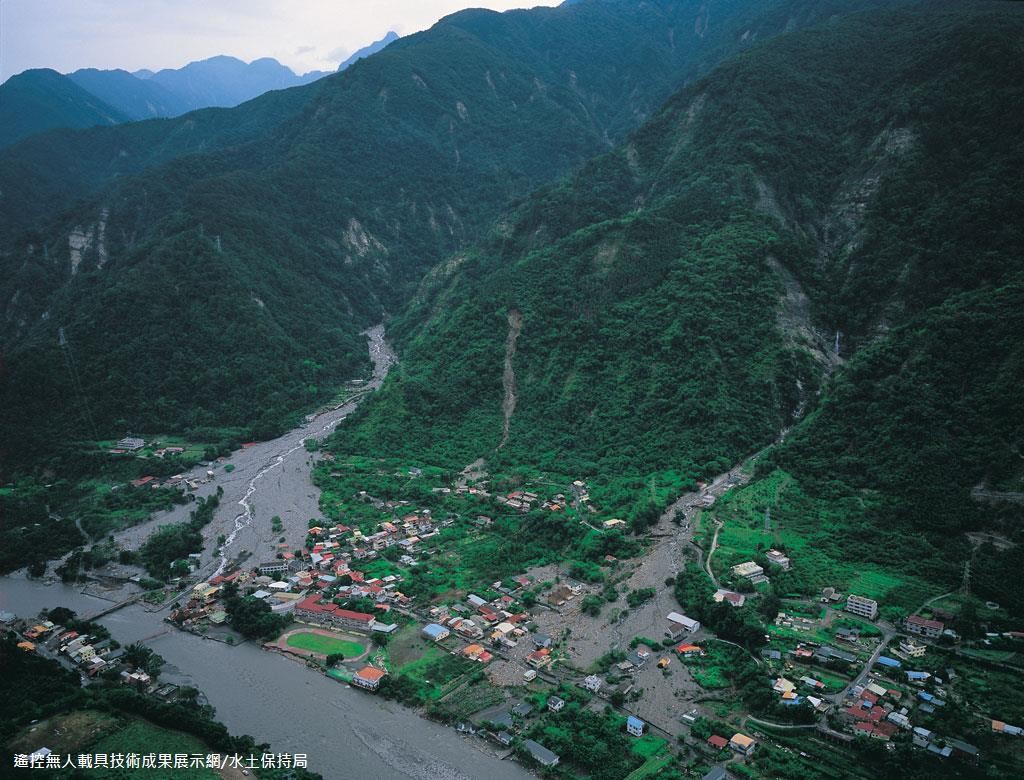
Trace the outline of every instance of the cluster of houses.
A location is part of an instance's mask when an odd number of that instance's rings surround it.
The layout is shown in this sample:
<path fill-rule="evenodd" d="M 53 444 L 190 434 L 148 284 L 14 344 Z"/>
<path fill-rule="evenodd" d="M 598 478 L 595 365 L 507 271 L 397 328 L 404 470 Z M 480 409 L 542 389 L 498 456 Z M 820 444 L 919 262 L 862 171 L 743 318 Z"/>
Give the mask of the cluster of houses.
<path fill-rule="evenodd" d="M 506 747 L 512 746 L 514 739 L 513 730 L 521 729 L 524 721 L 534 713 L 534 706 L 527 702 L 523 702 L 507 710 L 487 718 L 491 730 L 490 734 L 495 741 Z M 522 752 L 542 766 L 549 768 L 556 766 L 560 761 L 560 756 L 533 739 L 525 739 L 519 744 Z M 646 732 L 648 724 L 640 718 L 631 714 L 626 717 L 625 726 L 626 733 L 634 737 L 642 737 Z M 555 713 L 562 712 L 567 702 L 558 696 L 552 695 L 547 697 L 545 707 L 548 712 Z"/>
<path fill-rule="evenodd" d="M 911 735 L 913 744 L 940 758 L 956 757 L 975 763 L 979 758 L 979 748 L 959 739 L 940 739 L 931 731 L 914 723 L 914 716 L 932 714 L 946 706 L 945 691 L 939 687 L 934 693 L 923 689 L 907 692 L 887 685 L 884 679 L 873 677 L 865 684 L 851 687 L 838 714 L 839 718 L 853 734 L 888 742 L 901 731 Z M 928 672 L 905 671 L 907 682 L 920 688 L 930 679 L 941 683 Z M 901 661 L 882 655 L 877 664 L 888 673 L 901 668 Z"/>
<path fill-rule="evenodd" d="M 952 756 L 976 765 L 980 758 L 980 751 L 976 746 L 955 738 L 942 739 L 929 729 L 919 726 L 912 729 L 912 743 L 916 746 L 939 758 L 947 759 Z"/>
<path fill-rule="evenodd" d="M 195 490 L 214 479 L 215 473 L 211 470 L 207 470 L 205 476 L 187 477 L 183 474 L 178 474 L 161 479 L 151 475 L 146 475 L 131 481 L 129 485 L 134 488 L 178 488 L 190 492 Z"/>
<path fill-rule="evenodd" d="M 821 696 L 825 687 L 824 683 L 809 676 L 804 675 L 799 681 L 805 688 L 813 692 L 801 694 L 796 683 L 783 676 L 778 677 L 772 684 L 772 690 L 779 694 L 779 703 L 784 706 L 798 706 L 806 703 L 820 713 L 827 713 L 831 708 L 830 703 Z"/>
<path fill-rule="evenodd" d="M 20 631 L 23 638 L 16 646 L 25 652 L 39 652 L 41 644 L 45 650 L 60 655 L 87 677 L 95 677 L 102 672 L 113 670 L 118 672 L 121 683 L 140 690 L 154 692 L 165 697 L 178 688 L 171 685 L 168 690 L 158 691 L 150 675 L 143 670 L 134 668 L 123 661 L 124 651 L 112 640 L 55 625 L 52 621 L 46 620 Z M 13 614 L 3 623 L 13 622 Z"/>
<path fill-rule="evenodd" d="M 535 493 L 526 491 L 514 490 L 505 495 L 496 497 L 495 500 L 498 504 L 524 513 L 529 511 L 539 502 L 539 495 Z M 561 504 L 554 504 L 560 509 L 564 508 L 564 496 L 560 496 L 563 500 Z"/>
<path fill-rule="evenodd" d="M 352 554 L 327 546 L 326 542 L 316 542 L 311 550 L 299 554 L 283 553 L 280 558 L 260 563 L 252 570 L 236 569 L 228 573 L 216 575 L 194 586 L 187 601 L 170 613 L 171 620 L 188 629 L 204 623 L 219 625 L 226 621 L 226 612 L 219 600 L 222 587 L 230 582 L 248 588 L 248 595 L 266 602 L 274 613 L 294 612 L 295 618 L 311 623 L 386 632 L 396 630 L 395 624 L 378 621 L 375 614 L 372 621 L 343 621 L 332 609 L 332 600 L 368 599 L 374 602 L 374 611 L 380 615 L 386 614 L 393 606 L 408 607 L 412 600 L 399 590 L 402 578 L 399 574 L 368 578 L 363 571 L 351 568 Z M 313 528 L 319 533 L 325 529 Z"/>
<path fill-rule="evenodd" d="M 114 647 L 114 643 L 108 639 L 101 640 L 87 634 L 82 636 L 75 629 L 58 633 L 55 645 L 59 653 L 67 658 L 90 678 L 107 669 L 109 664 L 115 664 L 124 652 Z M 143 684 L 136 686 L 146 688 L 150 682 L 148 675 L 140 673 L 144 679 L 140 680 Z M 126 682 L 135 682 L 129 678 Z"/>
<path fill-rule="evenodd" d="M 408 513 L 396 522 L 382 521 L 373 533 L 364 534 L 362 530 L 339 524 L 328 528 L 317 526 L 309 528 L 308 533 L 311 544 L 308 554 L 312 566 L 323 569 L 334 568 L 339 561 L 366 560 L 375 558 L 384 550 L 397 545 L 403 551 L 399 559 L 405 565 L 414 566 L 417 562 L 413 555 L 422 541 L 438 536 L 439 528 L 432 518 L 429 508 Z M 398 505 L 387 501 L 384 506 L 398 509 Z M 287 561 L 290 555 L 284 552 L 283 556 Z"/>
<path fill-rule="evenodd" d="M 130 486 L 136 488 L 148 487 L 153 488 L 179 488 L 190 491 L 194 491 L 214 478 L 213 470 L 207 470 L 204 476 L 187 477 L 183 474 L 178 474 L 165 478 L 159 478 L 152 475 L 143 476 L 130 482 Z M 108 452 L 114 455 L 131 455 L 140 452 L 146 445 L 146 441 L 142 438 L 130 434 L 117 442 Z M 180 446 L 157 447 L 151 452 L 154 457 L 162 459 L 168 456 L 179 455 L 185 452 L 185 448 Z M 221 463 L 226 462 L 227 458 L 221 457 L 216 460 Z M 151 446 L 159 443 L 154 441 Z M 213 462 L 206 465 L 213 466 Z"/>

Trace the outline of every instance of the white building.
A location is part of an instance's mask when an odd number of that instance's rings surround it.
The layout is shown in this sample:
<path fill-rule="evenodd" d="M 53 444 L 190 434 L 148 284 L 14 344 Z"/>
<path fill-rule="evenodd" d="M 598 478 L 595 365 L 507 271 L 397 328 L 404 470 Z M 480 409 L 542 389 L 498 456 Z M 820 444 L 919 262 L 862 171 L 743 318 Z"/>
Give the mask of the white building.
<path fill-rule="evenodd" d="M 878 611 L 878 605 L 876 601 L 868 598 L 852 594 L 847 597 L 846 611 L 871 620 L 877 619 Z"/>
<path fill-rule="evenodd" d="M 899 646 L 899 650 L 905 655 L 909 657 L 916 658 L 925 655 L 927 649 L 926 645 L 914 641 L 913 639 L 907 638 L 900 641 Z"/>
<path fill-rule="evenodd" d="M 765 556 L 770 563 L 780 566 L 782 569 L 787 570 L 790 568 L 791 564 L 790 558 L 780 551 L 773 549 L 771 549 L 766 552 Z"/>
<path fill-rule="evenodd" d="M 763 575 L 764 571 L 762 567 L 752 561 L 748 561 L 736 565 L 731 568 L 734 575 L 739 577 L 754 578 Z"/>
<path fill-rule="evenodd" d="M 700 622 L 677 612 L 671 612 L 667 615 L 667 619 L 672 623 L 680 625 L 686 630 L 692 632 L 698 631 L 701 626 Z"/>

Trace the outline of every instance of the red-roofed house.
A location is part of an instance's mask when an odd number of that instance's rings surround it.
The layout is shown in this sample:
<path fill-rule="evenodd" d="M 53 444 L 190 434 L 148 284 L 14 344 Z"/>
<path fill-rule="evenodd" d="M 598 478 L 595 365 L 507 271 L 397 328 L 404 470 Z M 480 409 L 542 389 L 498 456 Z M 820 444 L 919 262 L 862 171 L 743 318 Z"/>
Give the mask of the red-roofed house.
<path fill-rule="evenodd" d="M 365 666 L 354 674 L 353 679 L 353 684 L 368 690 L 375 691 L 379 688 L 380 682 L 386 674 L 385 671 L 371 666 Z"/>
<path fill-rule="evenodd" d="M 859 722 L 854 725 L 854 729 L 855 733 L 862 734 L 884 741 L 889 741 L 894 734 L 899 730 L 896 724 L 888 722 L 873 723 L 867 722 Z"/>
<path fill-rule="evenodd" d="M 546 648 L 541 648 L 526 655 L 525 659 L 526 663 L 536 668 L 540 668 L 550 661 L 550 649 Z"/>
<path fill-rule="evenodd" d="M 674 648 L 677 653 L 684 656 L 703 655 L 704 651 L 701 647 L 693 644 L 681 643 Z"/>
<path fill-rule="evenodd" d="M 879 723 L 884 717 L 886 712 L 881 706 L 875 705 L 869 708 L 864 708 L 858 704 L 856 704 L 842 710 L 841 716 L 848 720 L 864 722 L 868 722 Z"/>
<path fill-rule="evenodd" d="M 718 735 L 713 735 L 706 740 L 711 747 L 717 750 L 723 750 L 728 747 L 729 741 L 725 737 Z"/>

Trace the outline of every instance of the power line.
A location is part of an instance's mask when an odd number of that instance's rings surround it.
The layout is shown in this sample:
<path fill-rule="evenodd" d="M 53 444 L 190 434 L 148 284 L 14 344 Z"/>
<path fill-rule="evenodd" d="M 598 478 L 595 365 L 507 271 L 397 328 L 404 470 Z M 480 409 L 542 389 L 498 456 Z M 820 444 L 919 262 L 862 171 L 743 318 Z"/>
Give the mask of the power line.
<path fill-rule="evenodd" d="M 92 414 L 85 396 L 77 367 L 65 329 L 61 325 L 58 329 L 58 343 L 61 349 L 64 360 L 72 380 L 75 391 L 78 397 L 78 405 L 88 429 L 91 433 L 94 441 L 99 439 L 97 429 Z"/>

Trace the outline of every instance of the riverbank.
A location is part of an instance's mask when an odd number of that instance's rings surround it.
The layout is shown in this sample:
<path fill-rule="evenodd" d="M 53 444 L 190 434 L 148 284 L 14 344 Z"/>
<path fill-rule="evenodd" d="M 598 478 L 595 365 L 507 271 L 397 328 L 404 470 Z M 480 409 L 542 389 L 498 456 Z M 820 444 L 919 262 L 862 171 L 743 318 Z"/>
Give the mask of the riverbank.
<path fill-rule="evenodd" d="M 327 681 L 321 672 L 297 663 L 289 663 L 251 643 L 230 645 L 181 631 L 164 622 L 165 612 L 134 603 L 100 620 L 122 644 L 143 641 L 167 660 L 161 679 L 201 690 L 216 709 L 218 718 L 234 733 L 248 734 L 281 750 L 308 753 L 311 768 L 328 778 L 348 776 L 418 780 L 469 780 L 485 776 L 497 780 L 521 780 L 532 775 L 515 762 L 500 761 L 481 739 L 464 735 L 426 719 L 402 705 Z M 228 537 L 224 555 L 236 556 L 247 550 L 253 562 L 273 558 L 280 536 L 293 548 L 303 545 L 309 518 L 319 516 L 319 493 L 308 477 L 315 457 L 304 448 L 305 439 L 325 436 L 357 407 L 358 399 L 325 412 L 275 440 L 256 443 L 231 455 L 232 472 L 215 468 L 215 478 L 195 492 L 201 498 L 223 488 L 220 505 L 209 525 L 203 529 L 205 546 L 199 572 L 208 577 L 221 565 L 223 557 L 212 553 L 219 535 Z M 99 597 L 67 584 L 27 579 L 22 572 L 0 579 L 0 610 L 33 616 L 43 609 L 63 605 L 85 616 L 102 610 L 120 597 L 113 589 Z M 385 339 L 382 325 L 367 332 L 374 373 L 365 386 L 368 391 L 378 388 L 396 359 Z M 151 521 L 116 534 L 117 543 L 134 550 L 161 524 L 188 521 L 189 506 L 157 514 Z M 285 531 L 271 532 L 271 517 L 280 516 Z"/>

